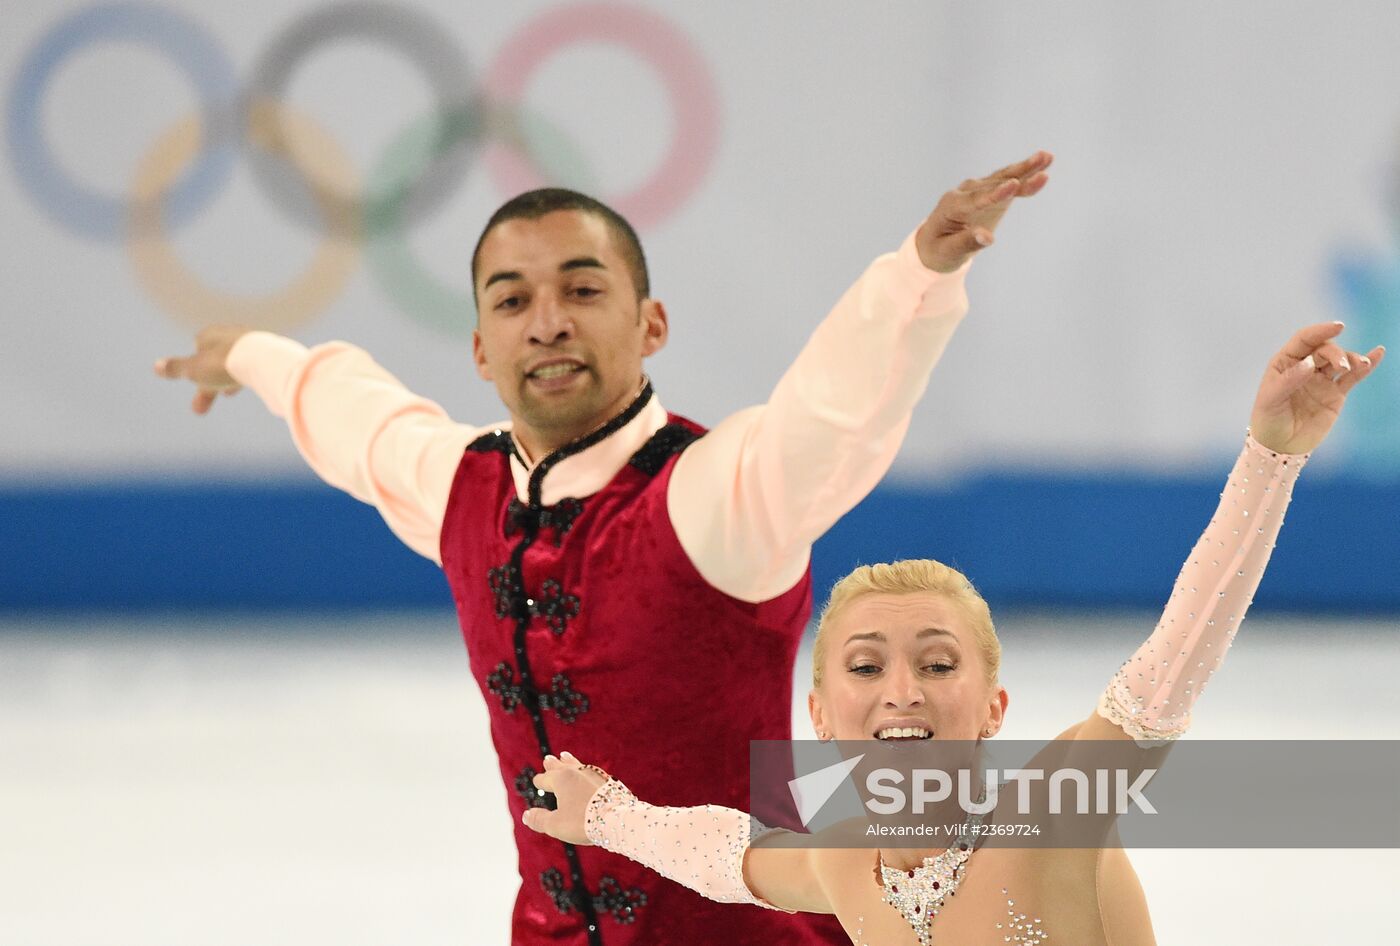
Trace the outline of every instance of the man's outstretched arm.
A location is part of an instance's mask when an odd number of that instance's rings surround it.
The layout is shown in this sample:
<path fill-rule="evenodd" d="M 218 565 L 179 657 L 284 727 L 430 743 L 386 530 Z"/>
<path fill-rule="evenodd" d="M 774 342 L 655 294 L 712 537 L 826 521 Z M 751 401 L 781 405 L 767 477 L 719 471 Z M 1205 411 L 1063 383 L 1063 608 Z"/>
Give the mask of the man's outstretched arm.
<path fill-rule="evenodd" d="M 465 446 L 483 430 L 453 422 L 436 403 L 412 393 L 361 349 L 339 341 L 308 348 L 286 337 L 234 326 L 214 326 L 199 332 L 194 355 L 159 359 L 154 368 L 161 377 L 190 380 L 198 387 L 191 406 L 197 414 L 207 414 L 220 395 L 232 395 L 245 386 L 255 391 L 274 415 L 286 419 L 296 446 L 316 474 L 330 484 L 376 507 L 392 530 L 414 550 L 438 563 L 441 520 L 453 476 Z"/>
<path fill-rule="evenodd" d="M 757 603 L 783 593 L 801 577 L 813 542 L 866 495 L 887 472 L 934 367 L 968 306 L 962 280 L 971 257 L 993 242 L 996 226 L 1016 199 L 1035 195 L 1045 184 L 1052 155 L 1040 152 L 984 178 L 970 179 L 944 195 L 932 213 L 896 253 L 878 258 L 842 297 L 775 388 L 768 402 L 728 417 L 680 457 L 669 486 L 668 504 L 677 535 L 688 556 L 709 582 L 732 596 Z"/>

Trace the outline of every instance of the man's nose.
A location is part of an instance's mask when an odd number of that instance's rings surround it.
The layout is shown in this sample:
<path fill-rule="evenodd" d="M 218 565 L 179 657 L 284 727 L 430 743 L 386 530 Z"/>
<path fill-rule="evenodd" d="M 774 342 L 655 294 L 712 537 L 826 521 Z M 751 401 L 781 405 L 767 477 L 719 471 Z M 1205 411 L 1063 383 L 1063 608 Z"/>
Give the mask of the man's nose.
<path fill-rule="evenodd" d="M 529 326 L 529 337 L 531 342 L 544 345 L 550 345 L 573 338 L 574 327 L 571 315 L 556 296 L 551 293 L 545 293 L 538 297 L 535 304 L 532 308 Z"/>

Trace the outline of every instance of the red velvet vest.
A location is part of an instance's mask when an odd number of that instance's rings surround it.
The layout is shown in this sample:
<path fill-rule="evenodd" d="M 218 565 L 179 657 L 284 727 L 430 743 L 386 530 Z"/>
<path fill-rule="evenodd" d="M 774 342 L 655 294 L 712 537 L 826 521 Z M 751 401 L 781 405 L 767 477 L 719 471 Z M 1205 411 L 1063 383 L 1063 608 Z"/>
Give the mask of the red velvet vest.
<path fill-rule="evenodd" d="M 509 466 L 513 445 L 509 433 L 489 433 L 468 446 L 455 477 L 441 534 L 442 564 L 454 596 L 473 672 L 488 704 L 492 736 L 513 819 L 522 884 L 513 913 L 513 943 L 627 946 L 849 944 L 835 918 L 784 914 L 750 905 L 717 904 L 622 857 L 591 846 L 575 847 L 526 829 L 519 818 L 528 805 L 553 807 L 553 796 L 538 794 L 531 784 L 545 754 L 567 751 L 616 775 L 642 799 L 657 805 L 748 807 L 749 740 L 790 738 L 792 703 L 791 670 L 810 609 L 810 574 L 780 597 L 756 605 L 737 600 L 707 584 L 682 550 L 667 512 L 667 486 L 676 458 L 704 430 L 674 415 L 599 493 L 545 507 L 539 503 L 543 479 L 554 462 L 602 440 L 635 416 L 651 394 L 647 388 L 628 411 L 600 431 L 544 459 L 532 474 L 529 504 L 518 502 Z"/>

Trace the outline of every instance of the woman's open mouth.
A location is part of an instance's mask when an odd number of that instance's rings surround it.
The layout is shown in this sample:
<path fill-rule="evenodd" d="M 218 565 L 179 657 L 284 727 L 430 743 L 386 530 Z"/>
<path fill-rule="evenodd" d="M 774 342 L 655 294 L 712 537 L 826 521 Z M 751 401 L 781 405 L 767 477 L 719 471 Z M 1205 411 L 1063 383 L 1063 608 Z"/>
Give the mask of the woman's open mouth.
<path fill-rule="evenodd" d="M 874 738 L 883 741 L 906 742 L 925 740 L 932 738 L 932 731 L 921 727 L 887 727 L 876 732 Z"/>

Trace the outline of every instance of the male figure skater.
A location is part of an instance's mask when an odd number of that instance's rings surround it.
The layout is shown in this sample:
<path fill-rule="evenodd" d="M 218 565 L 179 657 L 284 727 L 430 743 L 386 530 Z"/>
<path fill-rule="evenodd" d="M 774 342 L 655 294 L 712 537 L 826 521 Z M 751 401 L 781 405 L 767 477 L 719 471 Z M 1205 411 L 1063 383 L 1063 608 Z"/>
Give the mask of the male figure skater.
<path fill-rule="evenodd" d="M 472 343 L 478 374 L 495 385 L 510 421 L 482 428 L 453 422 L 437 405 L 413 395 L 358 348 L 337 341 L 310 348 L 266 332 L 219 325 L 200 332 L 195 355 L 156 362 L 157 374 L 195 382 L 194 411 L 205 414 L 220 394 L 250 386 L 289 427 L 296 446 L 322 479 L 377 507 L 392 530 L 412 548 L 442 565 L 456 603 L 473 675 L 482 688 L 514 822 L 522 883 L 512 916 L 516 944 L 842 943 L 846 937 L 832 920 L 723 907 L 596 847 L 577 848 L 523 828 L 523 810 L 554 803 L 532 780 L 567 732 L 567 744 L 658 804 L 747 806 L 749 740 L 791 738 L 791 670 L 811 608 L 810 544 L 869 492 L 889 467 L 934 365 L 966 310 L 963 275 L 1014 200 L 1040 191 L 1052 156 L 1041 153 L 950 191 L 896 253 L 878 258 L 842 297 L 763 405 L 737 412 L 709 431 L 662 408 L 642 367 L 667 339 L 667 312 L 650 294 L 644 256 L 632 227 L 607 206 L 559 188 L 526 193 L 503 205 L 488 221 L 471 260 L 478 319 Z"/>

